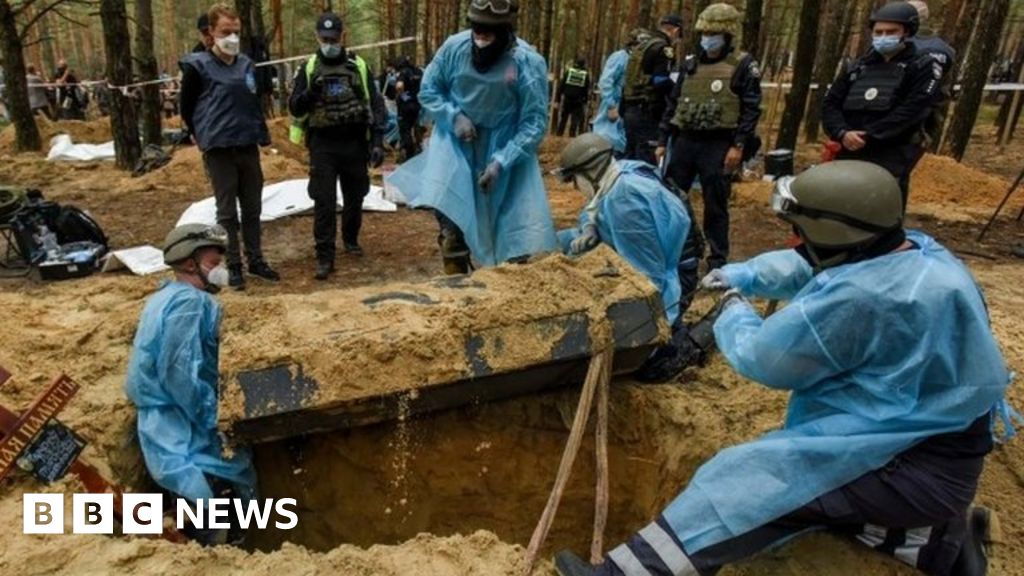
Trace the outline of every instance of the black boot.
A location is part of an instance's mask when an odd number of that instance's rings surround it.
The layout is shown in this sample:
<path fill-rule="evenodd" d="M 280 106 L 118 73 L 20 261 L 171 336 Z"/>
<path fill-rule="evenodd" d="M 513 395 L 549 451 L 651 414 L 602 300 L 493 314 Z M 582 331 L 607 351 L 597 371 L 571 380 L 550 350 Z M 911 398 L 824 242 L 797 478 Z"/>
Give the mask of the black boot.
<path fill-rule="evenodd" d="M 358 243 L 344 243 L 344 249 L 345 253 L 355 256 L 360 257 L 364 255 L 364 251 Z"/>
<path fill-rule="evenodd" d="M 256 262 L 250 263 L 248 270 L 250 274 L 269 281 L 276 282 L 280 280 L 280 275 L 275 271 L 264 261 L 262 260 Z"/>
<path fill-rule="evenodd" d="M 228 266 L 229 274 L 229 286 L 236 290 L 245 290 L 245 279 L 241 264 Z"/>
<path fill-rule="evenodd" d="M 335 270 L 334 264 L 331 262 L 322 261 L 318 262 L 315 275 L 315 279 L 321 281 L 327 280 L 329 277 Z"/>
<path fill-rule="evenodd" d="M 966 534 L 958 556 L 951 571 L 949 576 L 985 576 L 987 572 L 987 556 L 986 543 L 991 542 L 992 512 L 984 507 L 972 507 L 968 512 Z"/>
<path fill-rule="evenodd" d="M 573 553 L 567 550 L 563 550 L 556 555 L 554 561 L 556 570 L 560 576 L 593 576 L 596 572 L 594 567 L 577 556 Z"/>

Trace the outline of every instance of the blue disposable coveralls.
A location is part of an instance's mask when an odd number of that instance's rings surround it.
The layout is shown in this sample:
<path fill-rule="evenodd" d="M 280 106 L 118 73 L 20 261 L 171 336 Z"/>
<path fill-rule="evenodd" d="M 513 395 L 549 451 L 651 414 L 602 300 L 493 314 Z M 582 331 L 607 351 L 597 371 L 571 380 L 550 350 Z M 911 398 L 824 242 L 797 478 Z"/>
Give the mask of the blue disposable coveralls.
<path fill-rule="evenodd" d="M 472 32 L 467 30 L 448 38 L 425 71 L 419 98 L 424 114 L 435 126 L 426 150 L 400 167 L 388 180 L 406 195 L 411 206 L 435 208 L 456 224 L 462 232 L 474 258 L 482 265 L 491 266 L 519 257 L 556 249 L 554 227 L 537 157 L 537 149 L 547 130 L 548 83 L 546 62 L 532 47 L 521 41 L 486 72 L 478 72 L 472 65 Z M 468 117 L 476 128 L 477 138 L 471 142 L 462 142 L 454 134 L 455 119 L 460 113 Z M 500 176 L 489 192 L 479 190 L 478 179 L 487 167 L 495 161 L 501 164 Z"/>
<path fill-rule="evenodd" d="M 204 474 L 223 478 L 234 485 L 240 497 L 251 498 L 255 495 L 256 479 L 249 450 L 237 447 L 230 459 L 222 455 L 222 445 L 217 427 L 219 327 L 222 315 L 222 308 L 209 294 L 185 283 L 173 282 L 166 284 L 149 299 L 143 311 L 134 342 L 125 388 L 127 394 L 138 410 L 138 435 L 147 468 L 155 481 L 163 488 L 187 500 L 208 499 L 214 496 Z"/>
<path fill-rule="evenodd" d="M 621 153 L 625 151 L 626 143 L 626 136 L 623 122 L 621 118 L 613 122 L 607 118 L 607 113 L 610 108 L 618 108 L 622 97 L 626 67 L 630 57 L 626 50 L 620 50 L 609 55 L 605 62 L 598 85 L 601 96 L 600 105 L 597 114 L 592 121 L 592 131 L 608 140 L 616 152 Z"/>
<path fill-rule="evenodd" d="M 618 161 L 620 174 L 608 191 L 599 194 L 596 216 L 586 209 L 579 215 L 579 228 L 560 231 L 558 237 L 563 251 L 568 252 L 571 242 L 580 235 L 584 227 L 591 223 L 596 224 L 600 239 L 650 280 L 660 292 L 669 324 L 673 325 L 680 314 L 679 305 L 681 290 L 678 268 L 684 242 L 689 232 L 690 220 L 681 200 L 664 187 L 654 176 L 655 168 L 639 161 Z"/>
<path fill-rule="evenodd" d="M 728 306 L 714 325 L 717 344 L 736 372 L 770 387 L 792 391 L 784 427 L 755 441 L 723 450 L 698 470 L 686 489 L 662 514 L 689 555 L 742 534 L 788 513 L 870 471 L 881 468 L 902 452 L 931 436 L 963 430 L 989 411 L 1008 414 L 1004 394 L 1011 378 L 990 327 L 982 295 L 966 268 L 942 246 L 923 233 L 909 232 L 917 248 L 829 269 L 816 275 L 794 250 L 774 252 L 723 269 L 732 286 L 746 295 L 791 300 L 790 304 L 764 321 L 747 303 Z"/>

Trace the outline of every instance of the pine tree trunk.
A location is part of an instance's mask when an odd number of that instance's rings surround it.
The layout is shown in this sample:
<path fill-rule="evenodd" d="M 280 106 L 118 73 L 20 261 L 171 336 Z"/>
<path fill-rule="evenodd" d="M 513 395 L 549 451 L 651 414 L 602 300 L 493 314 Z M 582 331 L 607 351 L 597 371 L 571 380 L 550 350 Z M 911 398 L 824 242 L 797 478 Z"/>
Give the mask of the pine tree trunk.
<path fill-rule="evenodd" d="M 957 55 L 957 62 L 953 69 L 954 77 L 956 77 L 963 68 L 974 29 L 985 0 L 971 0 L 965 3 L 952 35 L 946 38 L 953 38 L 950 42 Z"/>
<path fill-rule="evenodd" d="M 827 0 L 827 11 L 820 29 L 818 44 L 821 48 L 818 52 L 815 64 L 814 81 L 818 84 L 818 88 L 813 93 L 805 120 L 805 141 L 812 143 L 818 140 L 820 130 L 821 110 L 828 83 L 833 79 L 847 41 L 844 23 L 848 14 L 856 3 L 844 4 L 838 0 Z"/>
<path fill-rule="evenodd" d="M 652 9 L 654 2 L 650 1 L 640 0 L 637 12 L 637 27 L 641 28 L 650 29 L 654 28 L 654 23 L 652 20 Z"/>
<path fill-rule="evenodd" d="M 132 78 L 132 58 L 126 11 L 125 0 L 100 0 L 100 14 L 103 26 L 106 61 L 106 74 L 109 82 L 115 86 L 123 86 L 129 84 Z M 136 114 L 129 97 L 116 88 L 110 91 L 111 128 L 114 140 L 117 167 L 127 170 L 132 170 L 140 158 L 141 152 Z"/>
<path fill-rule="evenodd" d="M 136 33 L 134 45 L 135 57 L 138 72 L 137 76 L 142 81 L 157 79 L 159 75 L 158 65 L 154 53 L 153 13 L 151 0 L 135 0 L 135 11 Z M 162 140 L 160 85 L 156 84 L 151 84 L 142 87 L 141 117 L 143 142 L 147 145 L 160 145 Z"/>
<path fill-rule="evenodd" d="M 31 111 L 28 94 L 23 48 L 18 32 L 16 17 L 8 0 L 0 0 L 0 52 L 3 56 L 3 65 L 6 105 L 15 130 L 15 151 L 33 151 L 42 149 L 41 137 Z"/>
<path fill-rule="evenodd" d="M 743 51 L 753 54 L 758 57 L 759 44 L 760 36 L 763 6 L 763 0 L 747 0 L 746 4 L 743 27 L 743 33 L 741 46 Z"/>
<path fill-rule="evenodd" d="M 976 23 L 976 31 L 963 67 L 965 71 L 960 95 L 947 131 L 942 153 L 954 157 L 958 162 L 962 159 L 968 145 L 973 127 L 976 121 L 989 71 L 998 53 L 1001 25 L 1005 23 L 1009 8 L 1009 0 L 985 0 Z M 987 23 L 1001 23 L 996 29 L 990 28 Z"/>
<path fill-rule="evenodd" d="M 252 0 L 235 0 L 235 8 L 239 16 L 241 24 L 241 32 L 240 36 L 242 53 L 249 53 L 252 45 L 253 30 L 252 17 Z"/>
<path fill-rule="evenodd" d="M 800 11 L 798 41 L 791 88 L 781 123 L 776 148 L 795 149 L 801 121 L 806 109 L 810 83 L 813 72 L 818 34 L 818 25 L 822 3 L 818 0 L 804 0 Z"/>

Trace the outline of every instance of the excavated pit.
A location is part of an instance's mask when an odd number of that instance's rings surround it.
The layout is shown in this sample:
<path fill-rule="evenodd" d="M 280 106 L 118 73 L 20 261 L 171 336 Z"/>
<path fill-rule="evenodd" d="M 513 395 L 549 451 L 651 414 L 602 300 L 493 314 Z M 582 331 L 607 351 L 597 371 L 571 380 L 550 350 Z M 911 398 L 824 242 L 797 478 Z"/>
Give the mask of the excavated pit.
<path fill-rule="evenodd" d="M 404 421 L 290 439 L 256 446 L 256 460 L 264 498 L 297 498 L 299 505 L 299 526 L 291 531 L 256 532 L 252 545 L 261 550 L 276 549 L 286 541 L 324 552 L 346 542 L 360 546 L 401 543 L 425 531 L 440 536 L 490 530 L 509 543 L 527 544 L 551 490 L 578 399 L 578 389 L 447 411 Z M 657 456 L 657 440 L 629 420 L 638 414 L 621 403 L 613 408 L 609 448 L 611 497 L 607 541 L 617 542 L 650 520 L 672 498 L 701 460 L 697 453 L 669 464 Z M 584 443 L 547 544 L 548 551 L 566 548 L 588 551 L 594 516 L 594 450 L 592 429 Z M 621 401 L 627 396 L 617 393 L 612 397 Z"/>

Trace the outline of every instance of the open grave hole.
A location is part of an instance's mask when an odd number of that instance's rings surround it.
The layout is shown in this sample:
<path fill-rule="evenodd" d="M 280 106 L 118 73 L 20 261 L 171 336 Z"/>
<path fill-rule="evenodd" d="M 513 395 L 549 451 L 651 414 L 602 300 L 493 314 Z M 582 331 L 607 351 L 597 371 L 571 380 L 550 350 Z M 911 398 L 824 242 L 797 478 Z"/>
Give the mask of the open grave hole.
<path fill-rule="evenodd" d="M 256 459 L 263 498 L 297 498 L 299 513 L 298 527 L 290 531 L 269 530 L 252 534 L 252 546 L 269 551 L 287 541 L 325 552 L 343 542 L 363 546 L 400 543 L 425 531 L 435 535 L 469 534 L 480 529 L 493 531 L 504 541 L 527 545 L 549 496 L 579 397 L 578 388 L 542 395 L 424 415 L 402 421 L 283 440 L 256 446 Z M 700 450 L 666 461 L 657 444 L 669 438 L 651 438 L 650 430 L 670 431 L 672 427 L 640 422 L 639 406 L 630 401 L 614 404 L 623 394 L 613 391 L 609 435 L 610 487 L 611 496 L 606 543 L 617 543 L 651 520 L 677 492 L 702 459 Z M 582 552 L 589 549 L 594 517 L 595 475 L 593 421 L 578 458 L 545 549 L 551 551 L 569 547 Z"/>

